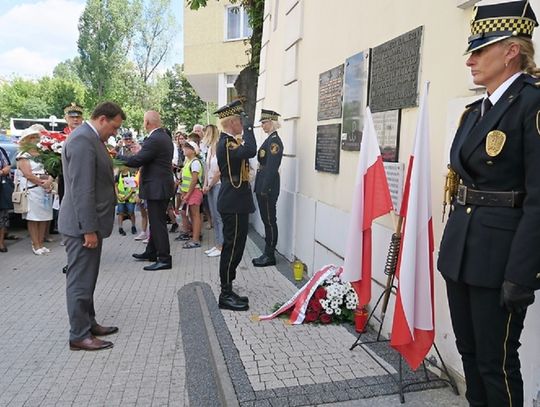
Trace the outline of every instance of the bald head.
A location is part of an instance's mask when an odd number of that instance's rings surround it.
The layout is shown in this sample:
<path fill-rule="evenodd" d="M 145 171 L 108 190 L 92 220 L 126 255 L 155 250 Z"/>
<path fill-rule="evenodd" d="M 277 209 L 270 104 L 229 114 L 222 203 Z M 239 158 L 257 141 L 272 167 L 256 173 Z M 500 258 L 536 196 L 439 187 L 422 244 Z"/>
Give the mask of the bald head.
<path fill-rule="evenodd" d="M 161 127 L 161 119 L 159 113 L 156 111 L 147 111 L 144 115 L 144 126 L 145 130 L 149 132 L 153 130 L 154 129 Z"/>

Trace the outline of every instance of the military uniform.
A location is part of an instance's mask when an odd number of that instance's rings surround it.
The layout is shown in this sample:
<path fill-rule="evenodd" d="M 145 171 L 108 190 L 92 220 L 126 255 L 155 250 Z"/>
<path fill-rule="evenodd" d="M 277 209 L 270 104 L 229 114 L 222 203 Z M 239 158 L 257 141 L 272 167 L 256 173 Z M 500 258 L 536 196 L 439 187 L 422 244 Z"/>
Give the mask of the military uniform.
<path fill-rule="evenodd" d="M 471 406 L 523 406 L 523 388 L 518 351 L 525 313 L 523 309 L 534 300 L 534 290 L 540 288 L 540 227 L 540 101 L 540 90 L 537 84 L 538 79 L 525 74 L 518 75 L 491 108 L 482 99 L 469 105 L 463 115 L 450 152 L 450 163 L 455 189 L 451 203 L 451 210 L 441 243 L 438 261 L 438 268 L 446 280 L 449 305 L 458 350 L 462 357 L 467 388 L 467 398 Z M 521 8 L 513 13 L 509 8 L 496 9 L 502 5 L 478 7 L 477 21 L 497 21 L 496 12 L 503 16 L 521 16 L 526 2 L 519 2 L 514 5 Z M 478 37 L 473 30 L 469 50 L 471 52 L 498 41 L 496 35 Z M 516 310 L 508 307 L 514 300 L 504 292 L 507 286 L 515 287 L 528 297 Z M 501 297 L 506 307 L 501 306 Z"/>
<path fill-rule="evenodd" d="M 251 260 L 256 267 L 262 267 L 276 264 L 275 255 L 275 250 L 278 238 L 278 232 L 276 214 L 276 205 L 280 190 L 280 181 L 279 168 L 281 163 L 283 152 L 283 144 L 277 132 L 273 130 L 264 141 L 258 151 L 257 157 L 259 165 L 254 188 L 262 221 L 265 228 L 265 246 L 264 253 L 258 258 Z M 261 115 L 261 122 L 265 120 L 277 120 L 280 115 L 275 112 L 263 109 Z"/>
<path fill-rule="evenodd" d="M 247 237 L 248 229 L 249 214 L 255 211 L 251 188 L 249 181 L 249 164 L 248 160 L 256 154 L 256 143 L 251 125 L 243 127 L 243 142 L 237 140 L 233 135 L 222 132 L 216 148 L 216 155 L 221 175 L 221 186 L 218 197 L 217 208 L 222 218 L 223 224 L 223 234 L 224 240 L 220 258 L 220 265 L 219 270 L 220 274 L 221 290 L 219 301 L 219 307 L 239 311 L 248 309 L 248 297 L 240 297 L 232 289 L 232 284 L 236 277 L 236 269 L 242 258 Z M 243 111 L 242 106 L 239 100 L 223 107 L 216 112 L 220 118 L 240 115 Z"/>

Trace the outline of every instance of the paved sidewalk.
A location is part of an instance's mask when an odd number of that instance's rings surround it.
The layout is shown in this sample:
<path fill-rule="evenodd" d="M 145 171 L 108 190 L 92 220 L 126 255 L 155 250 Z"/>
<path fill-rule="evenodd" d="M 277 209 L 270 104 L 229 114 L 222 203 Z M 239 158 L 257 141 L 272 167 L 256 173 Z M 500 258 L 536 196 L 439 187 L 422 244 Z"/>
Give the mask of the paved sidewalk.
<path fill-rule="evenodd" d="M 124 237 L 115 234 L 105 241 L 101 268 L 95 299 L 97 318 L 103 325 L 118 325 L 121 331 L 112 337 L 114 349 L 97 352 L 71 352 L 68 347 L 68 323 L 65 302 L 65 276 L 60 272 L 65 263 L 64 249 L 56 242 L 49 245 L 53 253 L 46 256 L 36 256 L 32 254 L 28 238 L 8 245 L 9 252 L 0 256 L 0 406 L 187 406 L 191 404 L 186 381 L 186 361 L 181 331 L 191 327 L 179 325 L 180 317 L 178 291 L 187 284 L 198 281 L 209 284 L 216 297 L 219 291 L 218 270 L 219 258 L 209 258 L 202 252 L 208 247 L 211 234 L 205 230 L 202 249 L 184 250 L 178 242 L 172 242 L 174 267 L 171 271 L 147 272 L 142 270 L 143 263 L 132 261 L 131 253 L 144 251 L 144 245 L 129 235 Z M 342 326 L 288 326 L 281 320 L 254 323 L 249 317 L 255 313 L 266 314 L 276 302 L 287 300 L 297 288 L 274 267 L 258 269 L 252 267 L 250 259 L 261 253 L 250 239 L 234 287 L 250 298 L 250 312 L 222 312 L 224 322 L 236 349 L 241 372 L 228 372 L 243 374 L 255 396 L 283 394 L 287 389 L 324 389 L 323 384 L 335 383 L 333 397 L 327 400 L 323 397 L 300 405 L 315 405 L 339 400 L 339 384 L 384 377 L 385 373 L 374 360 L 358 349 L 352 352 L 347 350 L 356 337 Z M 455 396 L 447 388 L 406 394 L 407 406 L 465 406 L 463 399 Z M 398 395 L 392 395 L 359 401 L 350 401 L 340 406 L 399 405 Z M 251 405 L 281 405 L 271 397 Z M 350 393 L 341 400 L 351 400 Z"/>

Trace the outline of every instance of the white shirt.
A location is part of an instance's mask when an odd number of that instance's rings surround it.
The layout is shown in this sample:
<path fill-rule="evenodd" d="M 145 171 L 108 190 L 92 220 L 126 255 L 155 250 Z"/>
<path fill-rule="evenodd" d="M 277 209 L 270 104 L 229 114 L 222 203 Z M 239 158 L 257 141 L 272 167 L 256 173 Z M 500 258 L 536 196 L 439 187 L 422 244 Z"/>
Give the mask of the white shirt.
<path fill-rule="evenodd" d="M 513 75 L 500 85 L 499 86 L 491 95 L 485 94 L 484 99 L 489 98 L 490 101 L 491 103 L 493 107 L 506 91 L 512 84 L 522 73 L 521 71 Z M 484 114 L 483 109 L 484 109 L 484 105 L 482 103 L 482 115 Z"/>

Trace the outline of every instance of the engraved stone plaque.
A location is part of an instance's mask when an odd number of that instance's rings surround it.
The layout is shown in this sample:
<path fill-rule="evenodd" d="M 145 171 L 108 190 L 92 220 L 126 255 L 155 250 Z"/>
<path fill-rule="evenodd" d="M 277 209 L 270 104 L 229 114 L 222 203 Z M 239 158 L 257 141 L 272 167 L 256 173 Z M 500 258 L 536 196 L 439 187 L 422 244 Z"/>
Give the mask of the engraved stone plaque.
<path fill-rule="evenodd" d="M 422 41 L 423 27 L 421 26 L 372 49 L 371 58 L 370 99 L 369 104 L 372 112 L 377 112 L 418 106 L 418 83 L 420 60 L 420 48 Z"/>
<path fill-rule="evenodd" d="M 317 126 L 316 151 L 315 164 L 315 168 L 317 171 L 326 172 L 337 174 L 339 173 L 341 126 L 340 124 L 332 124 L 328 125 L 323 125 Z"/>
<path fill-rule="evenodd" d="M 318 111 L 317 120 L 323 120 L 341 118 L 342 112 L 342 100 L 343 86 L 344 66 L 343 64 L 319 75 L 319 88 Z"/>

